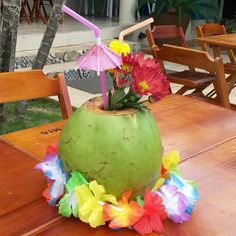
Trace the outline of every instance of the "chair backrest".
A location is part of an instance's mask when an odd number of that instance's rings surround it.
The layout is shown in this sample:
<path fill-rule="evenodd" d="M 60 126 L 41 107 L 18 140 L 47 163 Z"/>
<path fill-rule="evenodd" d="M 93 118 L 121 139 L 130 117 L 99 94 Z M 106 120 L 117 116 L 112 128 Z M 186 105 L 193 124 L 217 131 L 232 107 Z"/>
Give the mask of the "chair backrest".
<path fill-rule="evenodd" d="M 66 85 L 65 79 L 63 74 L 56 74 L 54 78 L 50 78 L 45 75 L 41 70 L 30 70 L 32 71 L 14 72 L 8 72 L 0 73 L 0 103 L 4 103 L 16 101 L 26 100 L 46 97 L 53 96 L 57 95 L 59 100 L 60 105 L 63 119 L 67 119 L 72 113 L 72 109 Z"/>
<path fill-rule="evenodd" d="M 188 47 L 188 44 L 186 39 L 184 35 L 182 27 L 179 27 L 175 25 L 156 25 L 158 26 L 154 26 L 152 30 L 146 30 L 146 34 L 150 48 L 157 43 L 155 43 L 155 40 L 162 39 L 169 39 L 178 38 L 179 40 L 180 46 L 184 47 Z"/>
<path fill-rule="evenodd" d="M 230 107 L 229 102 L 227 91 L 227 86 L 225 77 L 223 61 L 222 58 L 218 57 L 214 59 L 206 52 L 192 49 L 188 48 L 180 47 L 172 45 L 164 45 L 159 49 L 155 44 L 152 48 L 156 55 L 157 60 L 162 62 L 166 61 L 200 69 L 202 69 L 215 74 L 216 78 L 216 83 L 219 90 L 220 101 L 224 107 Z"/>
<path fill-rule="evenodd" d="M 204 37 L 214 35 L 228 34 L 227 33 L 225 26 L 218 23 L 205 23 L 196 27 L 196 32 L 198 37 Z M 232 49 L 227 49 L 227 53 L 229 57 L 231 62 L 235 63 L 236 62 L 235 59 L 234 54 Z M 205 43 L 201 43 L 202 50 L 206 51 L 210 50 L 208 48 L 208 45 Z"/>

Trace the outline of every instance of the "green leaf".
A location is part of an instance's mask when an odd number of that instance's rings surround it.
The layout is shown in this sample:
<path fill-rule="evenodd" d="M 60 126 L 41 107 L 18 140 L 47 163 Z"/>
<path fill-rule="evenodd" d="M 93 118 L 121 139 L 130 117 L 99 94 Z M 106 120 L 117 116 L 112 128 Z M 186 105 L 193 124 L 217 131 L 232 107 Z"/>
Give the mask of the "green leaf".
<path fill-rule="evenodd" d="M 73 191 L 75 186 L 77 185 L 88 184 L 88 182 L 81 173 L 77 171 L 73 171 L 71 174 L 71 176 L 69 180 L 67 181 L 66 188 L 68 192 L 72 192 Z"/>
<path fill-rule="evenodd" d="M 219 10 L 218 1 L 216 0 L 207 0 L 209 1 L 203 0 L 158 0 L 156 6 L 155 13 L 156 11 L 157 16 L 159 16 L 161 12 L 168 12 L 175 13 L 179 15 L 179 24 L 182 20 L 182 17 L 185 15 L 192 17 L 193 15 L 198 16 L 202 16 L 205 20 L 212 19 L 218 19 L 219 17 Z"/>
<path fill-rule="evenodd" d="M 59 208 L 58 213 L 63 216 L 66 217 L 70 217 L 72 212 L 71 206 L 65 201 L 59 205 Z"/>
<path fill-rule="evenodd" d="M 137 203 L 141 206 L 145 205 L 144 204 L 144 202 L 142 198 L 140 197 L 142 196 L 137 196 L 136 199 Z"/>
<path fill-rule="evenodd" d="M 125 89 L 119 89 L 115 90 L 115 91 L 110 98 L 110 109 L 113 110 L 116 105 L 120 103 L 121 103 L 121 101 L 125 98 L 126 94 L 124 90 Z"/>

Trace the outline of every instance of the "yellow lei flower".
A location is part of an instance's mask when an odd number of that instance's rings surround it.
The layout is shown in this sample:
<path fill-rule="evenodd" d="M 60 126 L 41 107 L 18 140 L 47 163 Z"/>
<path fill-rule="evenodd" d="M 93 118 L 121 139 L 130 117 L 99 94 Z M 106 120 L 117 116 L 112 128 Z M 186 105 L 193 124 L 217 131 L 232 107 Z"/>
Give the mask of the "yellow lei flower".
<path fill-rule="evenodd" d="M 175 168 L 175 167 L 180 161 L 180 156 L 178 151 L 170 151 L 172 152 L 168 152 L 163 158 L 163 165 L 166 170 L 171 170 L 169 169 Z"/>
<path fill-rule="evenodd" d="M 91 227 L 96 227 L 102 225 L 106 224 L 105 223 L 103 219 L 103 206 L 106 202 L 110 202 L 114 204 L 117 204 L 116 197 L 112 195 L 105 194 L 105 190 L 103 186 L 102 185 L 98 185 L 96 181 L 92 181 L 88 185 L 84 184 L 76 187 L 75 190 L 76 197 L 79 203 L 79 218 L 84 222 L 89 223 Z"/>

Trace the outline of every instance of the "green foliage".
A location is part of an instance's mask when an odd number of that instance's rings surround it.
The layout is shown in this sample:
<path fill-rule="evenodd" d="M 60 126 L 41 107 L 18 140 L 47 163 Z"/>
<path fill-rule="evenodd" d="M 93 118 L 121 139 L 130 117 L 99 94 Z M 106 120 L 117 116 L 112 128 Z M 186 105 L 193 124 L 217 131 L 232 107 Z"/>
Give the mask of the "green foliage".
<path fill-rule="evenodd" d="M 28 103 L 28 108 L 25 113 L 24 116 L 17 116 L 15 112 L 15 109 L 17 105 L 17 103 L 9 103 L 5 104 L 4 109 L 6 120 L 4 123 L 0 123 L 0 134 L 3 134 L 16 131 L 19 130 L 37 126 L 48 123 L 56 121 L 62 119 L 60 108 L 60 107 L 57 101 L 50 99 L 38 99 Z"/>
<path fill-rule="evenodd" d="M 236 31 L 236 12 L 234 12 L 233 15 L 233 19 L 230 19 L 226 20 L 225 24 L 227 33 L 235 33 Z"/>
<path fill-rule="evenodd" d="M 143 97 L 133 92 L 132 87 L 129 87 L 129 90 L 127 94 L 125 91 L 126 88 L 120 88 L 116 89 L 114 93 L 113 93 L 110 91 L 108 95 L 109 99 L 108 109 L 106 110 L 118 110 L 128 108 L 133 108 L 142 110 L 146 108 L 146 107 L 143 103 L 143 101 L 139 102 L 139 100 Z"/>
<path fill-rule="evenodd" d="M 157 17 L 163 12 L 175 13 L 179 15 L 179 24 L 182 20 L 182 16 L 185 15 L 189 16 L 190 18 L 194 16 L 198 17 L 202 17 L 207 20 L 212 19 L 218 19 L 219 17 L 219 10 L 218 1 L 216 0 L 165 0 L 157 0 L 157 2 L 155 12 L 157 16 Z"/>

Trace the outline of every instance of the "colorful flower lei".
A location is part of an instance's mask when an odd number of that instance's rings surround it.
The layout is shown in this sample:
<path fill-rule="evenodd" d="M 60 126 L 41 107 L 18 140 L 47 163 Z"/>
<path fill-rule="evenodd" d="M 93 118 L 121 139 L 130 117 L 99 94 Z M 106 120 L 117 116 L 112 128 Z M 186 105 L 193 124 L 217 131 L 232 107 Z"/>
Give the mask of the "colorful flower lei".
<path fill-rule="evenodd" d="M 136 230 L 139 234 L 146 234 L 154 232 L 162 233 L 164 229 L 162 222 L 167 218 L 176 223 L 182 223 L 189 220 L 189 216 L 193 209 L 195 203 L 199 198 L 195 182 L 186 180 L 181 177 L 180 172 L 177 165 L 180 161 L 179 153 L 176 151 L 172 151 L 164 155 L 160 177 L 155 184 L 152 189 L 146 189 L 144 197 L 138 196 L 135 201 L 129 199 L 131 194 L 131 190 L 126 192 L 122 195 L 122 199 L 117 200 L 115 196 L 106 193 L 104 186 L 98 184 L 95 180 L 88 182 L 79 171 L 74 171 L 69 174 L 63 171 L 61 160 L 58 157 L 57 146 L 49 146 L 47 150 L 44 162 L 37 164 L 34 168 L 42 170 L 48 181 L 48 187 L 43 193 L 43 195 L 51 206 L 58 206 L 59 214 L 69 218 L 72 215 L 77 218 L 93 227 L 97 227 L 109 221 L 109 227 L 113 229 L 118 229 L 126 227 Z"/>

